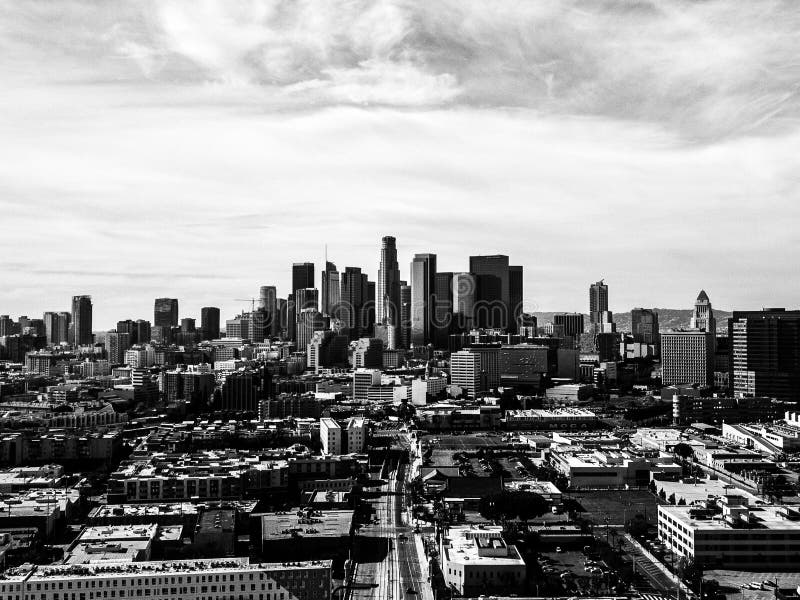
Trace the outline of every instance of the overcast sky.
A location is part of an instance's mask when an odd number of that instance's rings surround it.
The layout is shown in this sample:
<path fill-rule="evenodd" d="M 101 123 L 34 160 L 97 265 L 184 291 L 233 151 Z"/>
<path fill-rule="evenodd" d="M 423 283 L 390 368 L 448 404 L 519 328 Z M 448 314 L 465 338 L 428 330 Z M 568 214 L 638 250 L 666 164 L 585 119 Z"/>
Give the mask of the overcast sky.
<path fill-rule="evenodd" d="M 613 311 L 638 306 L 689 307 L 702 287 L 720 309 L 799 305 L 798 228 L 800 221 L 800 14 L 795 0 L 676 2 L 480 1 L 157 1 L 0 1 L 0 313 L 39 315 L 45 310 L 67 310 L 72 294 L 93 294 L 96 329 L 110 327 L 120 318 L 152 318 L 153 297 L 179 297 L 182 316 L 199 316 L 199 306 L 217 305 L 228 318 L 265 284 L 277 284 L 281 297 L 288 292 L 291 262 L 311 260 L 322 266 L 324 243 L 337 266 L 357 265 L 376 278 L 381 235 L 396 235 L 403 278 L 414 252 L 437 252 L 440 270 L 467 270 L 469 254 L 505 253 L 525 268 L 525 302 L 529 310 L 587 310 L 589 282 L 605 277 Z"/>

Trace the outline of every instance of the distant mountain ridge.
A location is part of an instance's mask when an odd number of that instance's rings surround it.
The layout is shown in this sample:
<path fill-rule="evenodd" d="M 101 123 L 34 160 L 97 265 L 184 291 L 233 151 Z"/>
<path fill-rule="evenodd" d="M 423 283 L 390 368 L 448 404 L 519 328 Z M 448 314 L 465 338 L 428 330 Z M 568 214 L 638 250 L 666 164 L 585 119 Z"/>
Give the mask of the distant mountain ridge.
<path fill-rule="evenodd" d="M 693 311 L 692 309 L 681 309 L 653 308 L 659 314 L 659 327 L 660 331 L 664 331 L 689 327 L 690 321 Z M 614 313 L 614 320 L 617 325 L 617 330 L 621 332 L 630 332 L 631 328 L 631 311 Z M 714 315 L 717 321 L 717 327 L 724 329 L 727 321 L 732 315 L 732 312 L 714 309 Z M 545 323 L 552 322 L 553 316 L 562 311 L 555 311 L 551 312 L 534 312 L 533 314 L 537 317 L 539 326 L 543 326 Z M 585 324 L 589 324 L 589 314 L 584 314 Z"/>

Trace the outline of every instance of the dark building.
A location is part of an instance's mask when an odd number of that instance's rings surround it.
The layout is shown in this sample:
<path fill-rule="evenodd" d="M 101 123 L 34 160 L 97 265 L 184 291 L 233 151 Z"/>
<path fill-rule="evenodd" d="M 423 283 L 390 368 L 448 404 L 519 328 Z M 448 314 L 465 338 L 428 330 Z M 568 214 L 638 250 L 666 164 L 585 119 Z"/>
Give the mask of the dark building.
<path fill-rule="evenodd" d="M 734 311 L 728 325 L 731 344 L 731 368 L 729 380 L 735 397 L 770 397 L 783 401 L 800 402 L 800 311 L 787 311 L 782 308 L 769 308 L 762 311 Z"/>
<path fill-rule="evenodd" d="M 73 296 L 72 301 L 72 316 L 73 342 L 74 346 L 89 345 L 93 344 L 92 324 L 92 303 L 91 296 L 85 295 Z"/>
<path fill-rule="evenodd" d="M 178 299 L 170 298 L 157 298 L 154 303 L 154 318 L 153 325 L 159 327 L 178 327 Z"/>
<path fill-rule="evenodd" d="M 597 324 L 602 322 L 602 314 L 608 311 L 608 286 L 601 280 L 590 285 L 589 295 L 590 301 L 590 323 Z"/>
<path fill-rule="evenodd" d="M 314 263 L 308 262 L 302 263 L 294 263 L 292 269 L 292 290 L 293 294 L 297 289 L 314 288 L 315 286 L 315 270 Z"/>
<path fill-rule="evenodd" d="M 207 340 L 218 339 L 220 334 L 220 309 L 216 307 L 203 307 L 201 310 L 201 323 L 202 339 Z"/>
<path fill-rule="evenodd" d="M 229 375 L 226 377 L 221 389 L 221 405 L 215 408 L 219 410 L 238 411 L 247 411 L 258 412 L 258 402 L 255 373 L 247 371 L 241 371 Z"/>
<path fill-rule="evenodd" d="M 366 277 L 358 267 L 346 267 L 341 276 L 341 301 L 337 311 L 337 318 L 341 320 L 343 326 L 347 328 L 350 339 L 355 339 L 361 336 L 364 326 L 362 319 L 368 291 L 365 287 Z"/>
<path fill-rule="evenodd" d="M 400 318 L 400 273 L 397 259 L 396 238 L 389 236 L 382 237 L 380 264 L 378 275 L 376 299 L 376 324 L 398 326 Z"/>
<path fill-rule="evenodd" d="M 400 310 L 399 339 L 401 348 L 407 348 L 410 346 L 411 334 L 411 298 L 412 300 L 411 288 L 406 281 L 400 281 Z"/>
<path fill-rule="evenodd" d="M 340 298 L 340 276 L 336 266 L 333 262 L 326 261 L 325 269 L 322 273 L 321 284 L 321 312 L 327 316 L 333 316 L 335 307 L 339 304 Z"/>
<path fill-rule="evenodd" d="M 433 313 L 434 322 L 433 337 L 434 346 L 438 349 L 448 349 L 449 335 L 454 331 L 453 312 L 453 272 L 437 272 L 435 275 L 435 303 Z"/>
<path fill-rule="evenodd" d="M 138 319 L 135 323 L 135 331 L 136 343 L 141 344 L 147 343 L 151 341 L 151 324 L 149 321 Z"/>
<path fill-rule="evenodd" d="M 635 342 L 647 344 L 658 345 L 659 335 L 659 323 L 658 314 L 655 310 L 642 308 L 636 308 L 631 311 L 631 333 Z"/>
<path fill-rule="evenodd" d="M 435 254 L 426 253 L 415 255 L 410 267 L 411 291 L 412 298 L 411 309 L 411 341 L 414 346 L 423 346 L 433 341 L 434 325 L 434 297 L 436 285 L 437 259 Z"/>
<path fill-rule="evenodd" d="M 504 255 L 494 255 L 490 256 L 470 256 L 470 270 L 475 277 L 477 286 L 476 301 L 474 312 L 476 325 L 481 328 L 488 328 L 507 329 L 513 317 L 510 307 L 510 288 L 509 257 Z"/>
<path fill-rule="evenodd" d="M 554 326 L 562 328 L 562 334 L 576 339 L 584 332 L 584 315 L 580 313 L 558 313 L 553 315 L 553 322 Z"/>
<path fill-rule="evenodd" d="M 512 319 L 508 328 L 508 333 L 518 333 L 520 325 L 520 319 L 523 312 L 523 266 L 509 266 L 509 290 L 510 312 Z"/>

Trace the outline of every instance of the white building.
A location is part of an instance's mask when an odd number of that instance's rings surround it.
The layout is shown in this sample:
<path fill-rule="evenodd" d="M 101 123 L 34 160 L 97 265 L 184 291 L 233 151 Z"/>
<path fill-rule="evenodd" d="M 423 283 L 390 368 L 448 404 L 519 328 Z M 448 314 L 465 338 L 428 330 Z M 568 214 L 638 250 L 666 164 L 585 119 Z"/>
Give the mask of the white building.
<path fill-rule="evenodd" d="M 637 456 L 625 451 L 601 451 L 587 452 L 583 450 L 574 451 L 570 447 L 552 451 L 550 461 L 553 466 L 568 478 L 571 488 L 617 488 L 627 486 L 643 486 L 648 484 L 651 478 L 651 473 L 658 473 L 662 476 L 678 478 L 682 471 L 682 467 L 674 462 L 673 457 L 652 459 Z"/>
<path fill-rule="evenodd" d="M 658 536 L 677 555 L 690 557 L 699 565 L 715 568 L 778 571 L 797 567 L 800 550 L 800 512 L 797 507 L 764 505 L 751 508 L 746 497 L 739 495 L 722 496 L 717 502 L 718 507 L 702 506 L 659 506 L 658 521 Z"/>
<path fill-rule="evenodd" d="M 328 600 L 331 592 L 331 561 L 314 561 L 287 563 L 250 563 L 247 557 L 203 560 L 128 562 L 76 565 L 25 566 L 6 571 L 0 583 L 0 598 L 7 600 L 73 600 L 95 600 L 112 598 L 123 599 L 146 596 L 153 600 L 227 600 L 231 598 L 251 598 L 261 600 Z"/>
<path fill-rule="evenodd" d="M 320 436 L 323 454 L 330 455 L 338 455 L 342 454 L 342 428 L 333 418 L 322 418 L 320 421 Z"/>
<path fill-rule="evenodd" d="M 381 384 L 381 371 L 377 369 L 369 369 L 359 368 L 354 371 L 353 376 L 353 399 L 356 401 L 368 401 L 370 388 Z"/>
<path fill-rule="evenodd" d="M 448 587 L 455 588 L 459 594 L 476 596 L 492 592 L 502 593 L 517 591 L 525 581 L 526 565 L 516 547 L 507 545 L 502 537 L 502 527 L 496 526 L 450 527 L 443 538 L 440 552 L 442 571 Z"/>
<path fill-rule="evenodd" d="M 460 351 L 452 354 L 450 358 L 450 383 L 463 389 L 467 396 L 474 398 L 477 392 L 481 391 L 481 359 L 480 354 L 468 351 Z"/>
<path fill-rule="evenodd" d="M 346 454 L 360 453 L 364 453 L 366 449 L 367 437 L 367 421 L 362 417 L 353 417 L 348 420 L 345 426 L 346 438 Z"/>

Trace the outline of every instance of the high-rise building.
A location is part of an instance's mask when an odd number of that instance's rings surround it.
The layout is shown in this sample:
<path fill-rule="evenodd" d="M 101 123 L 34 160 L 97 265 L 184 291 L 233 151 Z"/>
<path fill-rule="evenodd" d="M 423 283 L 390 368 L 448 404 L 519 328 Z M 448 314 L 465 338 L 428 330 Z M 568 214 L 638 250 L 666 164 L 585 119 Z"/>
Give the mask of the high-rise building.
<path fill-rule="evenodd" d="M 366 324 L 362 321 L 365 317 L 364 308 L 368 292 L 365 288 L 367 279 L 359 267 L 346 267 L 341 276 L 341 301 L 337 311 L 337 317 L 342 322 L 342 326 L 347 328 L 351 339 L 358 339 L 366 330 Z"/>
<path fill-rule="evenodd" d="M 476 301 L 474 318 L 476 327 L 486 328 L 508 329 L 513 316 L 511 309 L 509 262 L 509 257 L 505 255 L 492 255 L 490 256 L 470 256 L 470 272 L 475 276 L 477 283 Z"/>
<path fill-rule="evenodd" d="M 478 392 L 482 390 L 481 383 L 481 359 L 480 355 L 466 350 L 451 353 L 450 362 L 450 381 L 452 385 L 457 386 L 464 390 L 466 395 L 474 398 Z"/>
<path fill-rule="evenodd" d="M 433 341 L 434 323 L 434 298 L 436 275 L 436 254 L 425 253 L 415 255 L 410 267 L 412 300 L 411 311 L 411 343 L 416 346 L 423 346 Z"/>
<path fill-rule="evenodd" d="M 218 339 L 220 334 L 220 309 L 216 307 L 203 307 L 201 310 L 201 330 L 203 340 L 207 340 Z"/>
<path fill-rule="evenodd" d="M 509 333 L 517 333 L 520 325 L 520 320 L 523 310 L 523 266 L 509 266 L 509 290 L 510 312 L 512 318 L 507 329 Z"/>
<path fill-rule="evenodd" d="M 659 337 L 659 323 L 658 314 L 655 310 L 643 308 L 634 308 L 631 312 L 631 333 L 635 342 L 647 344 L 658 345 Z"/>
<path fill-rule="evenodd" d="M 561 332 L 564 336 L 568 336 L 577 339 L 580 335 L 584 333 L 584 315 L 580 313 L 557 313 L 553 315 L 553 325 L 562 328 Z"/>
<path fill-rule="evenodd" d="M 396 241 L 394 237 L 386 236 L 382 238 L 380 265 L 378 275 L 376 299 L 376 323 L 386 325 L 399 325 L 401 304 L 400 291 L 400 272 L 397 257 Z"/>
<path fill-rule="evenodd" d="M 135 333 L 136 343 L 141 344 L 145 344 L 151 341 L 151 324 L 149 321 L 138 319 L 135 323 Z"/>
<path fill-rule="evenodd" d="M 326 267 L 322 274 L 321 291 L 322 295 L 321 306 L 321 312 L 327 316 L 332 316 L 340 301 L 340 276 L 335 264 L 331 262 L 326 262 Z"/>
<path fill-rule="evenodd" d="M 292 292 L 299 289 L 311 288 L 315 288 L 315 270 L 314 263 L 310 262 L 306 262 L 302 263 L 293 263 L 292 272 Z"/>
<path fill-rule="evenodd" d="M 369 389 L 373 386 L 381 385 L 381 371 L 378 369 L 356 368 L 353 373 L 353 401 L 367 401 L 369 396 Z"/>
<path fill-rule="evenodd" d="M 294 291 L 296 311 L 299 319 L 299 313 L 304 310 L 312 309 L 317 310 L 319 305 L 318 301 L 319 295 L 319 290 L 315 288 L 299 288 Z"/>
<path fill-rule="evenodd" d="M 266 335 L 270 337 L 278 337 L 280 334 L 280 322 L 278 314 L 277 291 L 275 286 L 261 286 L 259 292 L 259 309 L 265 313 L 266 323 L 265 322 Z"/>
<path fill-rule="evenodd" d="M 729 380 L 735 397 L 771 397 L 781 401 L 800 402 L 800 310 L 788 311 L 781 308 L 770 308 L 759 311 L 734 311 L 728 325 L 731 346 L 730 375 Z"/>
<path fill-rule="evenodd" d="M 15 332 L 15 326 L 14 322 L 9 315 L 0 315 L 0 337 L 3 337 L 13 335 Z"/>
<path fill-rule="evenodd" d="M 106 333 L 105 343 L 108 360 L 111 365 L 124 364 L 126 351 L 131 347 L 130 338 L 130 334 L 126 332 L 110 331 Z"/>
<path fill-rule="evenodd" d="M 454 307 L 453 284 L 454 274 L 451 272 L 437 272 L 435 275 L 434 298 L 433 315 L 434 322 L 433 327 L 433 340 L 434 346 L 438 349 L 448 349 L 449 335 L 455 331 L 453 320 Z"/>
<path fill-rule="evenodd" d="M 73 296 L 72 301 L 72 314 L 71 319 L 73 331 L 73 342 L 74 346 L 89 345 L 93 344 L 92 324 L 92 301 L 91 296 L 85 295 Z"/>
<path fill-rule="evenodd" d="M 178 317 L 178 299 L 172 298 L 157 298 L 154 303 L 154 319 L 153 323 L 155 326 L 170 327 L 177 327 L 179 322 Z"/>
<path fill-rule="evenodd" d="M 50 345 L 56 345 L 69 342 L 68 337 L 70 318 L 70 313 L 66 312 L 45 312 L 43 318 L 45 326 L 47 342 Z"/>
<path fill-rule="evenodd" d="M 676 331 L 661 333 L 661 342 L 662 384 L 666 386 L 680 384 L 698 384 L 702 386 L 712 386 L 714 382 L 714 367 L 713 334 L 703 331 L 692 330 L 688 331 Z"/>
<path fill-rule="evenodd" d="M 328 329 L 329 325 L 329 318 L 325 316 L 315 308 L 302 309 L 298 314 L 297 335 L 297 348 L 305 350 L 313 338 L 315 332 Z"/>
<path fill-rule="evenodd" d="M 188 333 L 194 333 L 196 330 L 196 320 L 193 318 L 182 318 L 180 324 L 181 332 L 185 334 Z"/>
<path fill-rule="evenodd" d="M 704 290 L 701 290 L 696 300 L 693 313 L 690 322 L 690 328 L 716 333 L 716 321 L 711 303 L 708 296 Z"/>
<path fill-rule="evenodd" d="M 411 299 L 412 301 L 411 286 L 405 281 L 400 281 L 400 314 L 399 333 L 400 347 L 409 349 L 411 340 Z"/>
<path fill-rule="evenodd" d="M 601 313 L 608 311 L 608 286 L 601 280 L 590 285 L 589 293 L 590 317 L 590 323 L 595 324 L 601 322 L 602 318 Z"/>
<path fill-rule="evenodd" d="M 453 308 L 455 327 L 456 331 L 468 331 L 472 328 L 476 298 L 477 284 L 476 278 L 472 273 L 462 272 L 453 274 Z"/>

